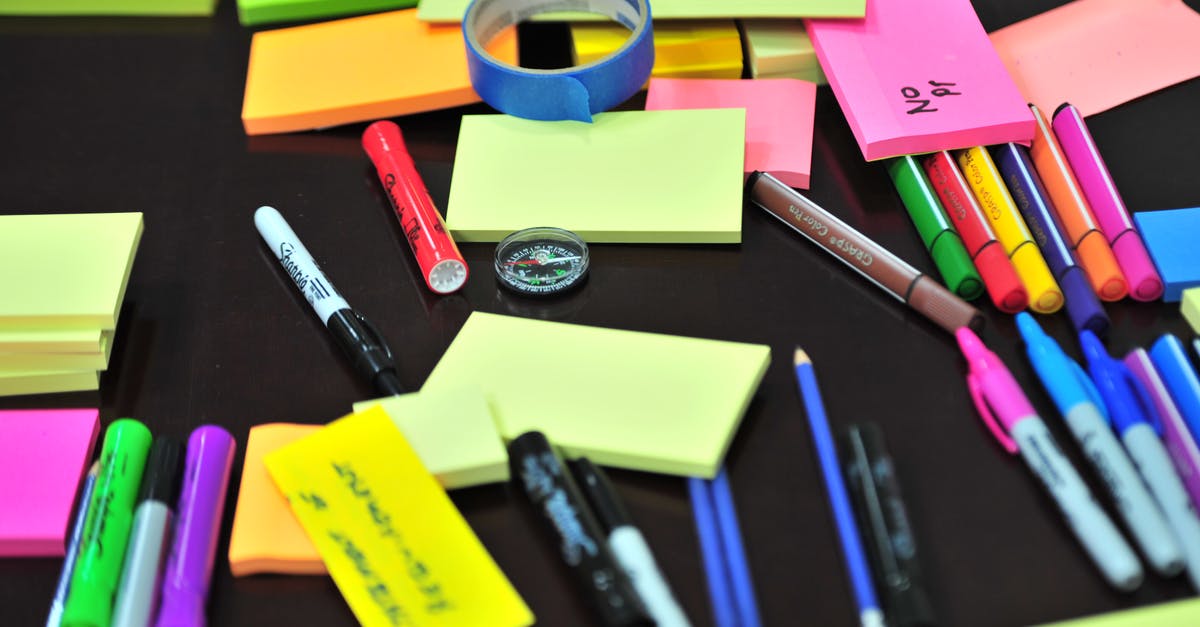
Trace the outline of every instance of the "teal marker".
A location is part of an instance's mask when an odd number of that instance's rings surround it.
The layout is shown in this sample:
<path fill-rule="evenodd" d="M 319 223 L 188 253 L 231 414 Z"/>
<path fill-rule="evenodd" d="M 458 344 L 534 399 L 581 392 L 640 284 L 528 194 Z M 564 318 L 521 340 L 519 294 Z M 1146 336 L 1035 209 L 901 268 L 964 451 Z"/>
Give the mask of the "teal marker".
<path fill-rule="evenodd" d="M 964 299 L 971 300 L 979 297 L 984 292 L 984 284 L 963 244 L 959 235 L 950 222 L 922 167 L 914 157 L 905 155 L 887 161 L 887 169 L 906 209 L 924 244 L 949 289 Z"/>
<path fill-rule="evenodd" d="M 63 627 L 109 627 L 112 617 L 114 598 L 121 572 L 132 523 L 133 511 L 152 437 L 148 428 L 137 420 L 119 418 L 106 429 L 100 460 L 100 467 L 86 518 L 81 546 L 72 578 L 62 621 Z"/>

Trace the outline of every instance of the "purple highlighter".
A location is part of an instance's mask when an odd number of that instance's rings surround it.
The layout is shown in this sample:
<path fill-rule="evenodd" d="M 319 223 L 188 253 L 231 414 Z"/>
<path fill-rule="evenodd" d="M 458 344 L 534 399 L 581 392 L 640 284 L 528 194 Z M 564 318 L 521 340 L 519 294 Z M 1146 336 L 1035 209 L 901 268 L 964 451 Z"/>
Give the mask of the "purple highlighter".
<path fill-rule="evenodd" d="M 221 525 L 224 504 L 236 446 L 234 438 L 224 429 L 210 424 L 194 429 L 188 440 L 183 485 L 177 509 L 174 540 L 163 577 L 161 604 L 156 623 L 157 627 L 203 627 L 206 623 L 205 610 Z"/>
<path fill-rule="evenodd" d="M 1176 469 L 1186 488 L 1194 506 L 1200 511 L 1200 451 L 1175 403 L 1155 368 L 1147 352 L 1141 347 L 1127 354 L 1124 361 L 1136 378 L 1140 380 L 1151 396 L 1162 425 L 1162 437 Z"/>

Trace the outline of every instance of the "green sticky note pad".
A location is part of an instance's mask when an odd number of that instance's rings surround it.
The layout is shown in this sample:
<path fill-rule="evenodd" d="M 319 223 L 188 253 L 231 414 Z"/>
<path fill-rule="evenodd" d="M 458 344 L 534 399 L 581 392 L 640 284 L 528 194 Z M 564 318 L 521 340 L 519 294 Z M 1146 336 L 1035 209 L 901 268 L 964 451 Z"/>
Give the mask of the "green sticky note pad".
<path fill-rule="evenodd" d="M 236 0 L 240 23 L 247 26 L 275 22 L 296 21 L 337 17 L 413 7 L 417 5 L 417 0 Z"/>
<path fill-rule="evenodd" d="M 1083 618 L 1043 625 L 1042 627 L 1155 627 L 1196 625 L 1200 624 L 1200 599 L 1194 598 L 1184 600 L 1091 616 Z"/>
<path fill-rule="evenodd" d="M 509 440 L 529 430 L 541 430 L 570 457 L 585 455 L 598 464 L 659 473 L 713 478 L 769 362 L 769 346 L 602 328 L 473 312 L 426 382 L 420 394 L 471 385 L 482 388 L 502 436 Z"/>
<path fill-rule="evenodd" d="M 28 15 L 32 16 L 75 15 L 98 16 L 104 15 L 147 16 L 205 16 L 213 14 L 218 0 L 2 0 L 0 4 L 0 15 Z"/>
<path fill-rule="evenodd" d="M 13 215 L 0 216 L 0 285 L 4 286 L 4 297 L 0 299 L 0 330 L 114 329 L 143 227 L 142 213 L 97 213 L 90 214 Z"/>
<path fill-rule="evenodd" d="M 595 115 L 593 123 L 535 121 L 504 115 L 469 115 L 462 118 L 447 211 L 447 224 L 458 241 L 496 242 L 515 230 L 538 226 L 552 226 L 572 230 L 590 243 L 739 243 L 741 232 L 745 115 L 744 108 L 611 112 Z"/>
<path fill-rule="evenodd" d="M 453 389 L 425 391 L 354 403 L 354 412 L 359 413 L 376 404 L 380 405 L 404 435 L 426 467 L 446 490 L 509 480 L 507 452 L 499 434 L 484 395 L 476 388 Z"/>

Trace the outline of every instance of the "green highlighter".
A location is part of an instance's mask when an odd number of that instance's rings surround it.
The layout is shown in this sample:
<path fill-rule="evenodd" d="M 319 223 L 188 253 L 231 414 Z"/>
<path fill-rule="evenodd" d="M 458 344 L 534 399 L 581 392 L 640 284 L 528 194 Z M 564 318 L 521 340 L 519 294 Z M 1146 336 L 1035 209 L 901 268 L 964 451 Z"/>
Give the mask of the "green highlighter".
<path fill-rule="evenodd" d="M 111 621 L 115 593 L 119 581 L 132 522 L 133 511 L 152 437 L 148 428 L 136 420 L 125 418 L 113 422 L 106 430 L 100 460 L 100 469 L 87 513 L 79 551 L 61 623 L 62 627 L 108 627 Z"/>
<path fill-rule="evenodd" d="M 923 242 L 949 289 L 964 299 L 973 300 L 984 292 L 984 284 L 962 242 L 960 236 L 949 221 L 939 200 L 918 161 L 912 156 L 902 156 L 887 161 L 887 169 L 906 209 Z"/>

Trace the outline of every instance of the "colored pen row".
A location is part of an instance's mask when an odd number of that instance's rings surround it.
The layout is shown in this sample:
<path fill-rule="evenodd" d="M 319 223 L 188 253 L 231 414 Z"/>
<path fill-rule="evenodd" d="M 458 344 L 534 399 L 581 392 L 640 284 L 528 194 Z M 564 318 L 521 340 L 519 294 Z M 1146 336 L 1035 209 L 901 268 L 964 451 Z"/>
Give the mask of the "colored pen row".
<path fill-rule="evenodd" d="M 1156 300 L 1164 288 L 1081 115 L 1074 107 L 1064 103 L 1049 122 L 1035 106 L 1030 105 L 1038 127 L 1031 148 L 1011 144 L 935 153 L 921 158 L 903 156 L 888 163 L 888 171 L 926 247 L 951 291 L 971 300 L 986 291 L 999 310 L 1014 314 L 1027 306 L 1037 313 L 1054 313 L 1065 304 L 1075 327 L 1104 334 L 1109 322 L 1096 297 L 1113 302 L 1128 294 L 1137 300 Z"/>
<path fill-rule="evenodd" d="M 1080 342 L 1089 367 L 1087 373 L 1026 313 L 1020 313 L 1017 320 L 1030 361 L 1067 426 L 1096 471 L 1134 542 L 1154 571 L 1169 578 L 1186 570 L 1193 585 L 1200 590 L 1200 520 L 1196 514 L 1196 486 L 1184 484 L 1185 477 L 1194 483 L 1199 466 L 1194 434 L 1189 434 L 1173 405 L 1191 401 L 1200 411 L 1200 382 L 1176 338 L 1167 334 L 1150 351 L 1134 350 L 1123 361 L 1111 358 L 1098 337 L 1088 328 L 1080 332 Z M 1003 363 L 966 328 L 958 332 L 959 344 L 969 364 L 968 387 L 985 423 L 1009 453 L 1019 453 L 1058 504 L 1079 542 L 1110 584 L 1125 591 L 1136 589 L 1144 579 L 1141 562 L 1054 440 Z"/>
<path fill-rule="evenodd" d="M 185 450 L 180 442 L 164 437 L 153 438 L 148 428 L 139 421 L 125 418 L 113 422 L 106 430 L 100 458 L 85 478 L 60 578 L 47 622 L 47 627 L 168 626 L 204 626 L 205 610 L 226 493 L 236 445 L 231 435 L 219 426 L 203 425 L 191 433 Z"/>

